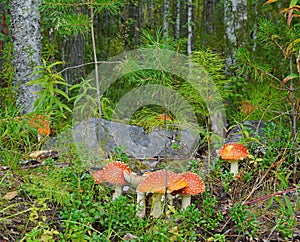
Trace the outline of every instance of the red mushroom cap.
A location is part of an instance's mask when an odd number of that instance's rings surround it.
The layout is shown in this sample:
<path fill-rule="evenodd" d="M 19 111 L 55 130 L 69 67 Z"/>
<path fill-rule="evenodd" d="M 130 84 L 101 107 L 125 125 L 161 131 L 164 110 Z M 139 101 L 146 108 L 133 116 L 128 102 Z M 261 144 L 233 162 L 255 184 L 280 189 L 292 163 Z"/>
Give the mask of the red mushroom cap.
<path fill-rule="evenodd" d="M 248 153 L 247 149 L 244 145 L 237 143 L 228 143 L 223 146 L 220 151 L 220 155 L 223 160 L 233 161 L 236 160 L 242 160 L 247 158 L 248 157 Z"/>
<path fill-rule="evenodd" d="M 162 113 L 164 114 L 159 114 L 157 117 L 158 120 L 160 121 L 164 121 L 165 118 L 167 122 L 168 121 L 172 122 L 173 121 L 171 117 L 169 115 Z"/>
<path fill-rule="evenodd" d="M 192 172 L 185 172 L 181 174 L 181 177 L 183 177 L 188 181 L 188 185 L 185 187 L 179 190 L 174 192 L 175 194 L 190 195 L 196 195 L 204 192 L 205 190 L 205 185 L 203 181 L 200 176 Z"/>
<path fill-rule="evenodd" d="M 127 181 L 125 180 L 123 172 L 126 171 L 129 173 L 130 173 L 130 169 L 128 165 L 122 162 L 121 162 L 118 161 L 107 164 L 102 170 L 98 170 L 93 173 L 94 181 L 98 184 L 102 181 L 111 183 L 118 184 L 122 185 L 127 184 Z"/>
<path fill-rule="evenodd" d="M 143 182 L 141 182 L 137 188 L 138 193 L 139 192 L 144 192 L 161 193 L 165 193 L 167 187 L 170 193 L 175 190 L 178 190 L 186 186 L 187 186 L 188 182 L 186 181 L 184 177 L 182 177 L 176 173 L 171 171 L 166 172 L 165 170 L 160 170 L 155 172 L 154 172 L 148 176 L 146 178 Z M 167 174 L 168 181 L 168 185 L 166 188 L 166 176 Z"/>
<path fill-rule="evenodd" d="M 46 136 L 51 134 L 50 123 L 47 117 L 43 115 L 39 115 L 39 116 L 31 118 L 30 121 L 30 126 L 34 128 L 37 128 L 38 134 Z"/>

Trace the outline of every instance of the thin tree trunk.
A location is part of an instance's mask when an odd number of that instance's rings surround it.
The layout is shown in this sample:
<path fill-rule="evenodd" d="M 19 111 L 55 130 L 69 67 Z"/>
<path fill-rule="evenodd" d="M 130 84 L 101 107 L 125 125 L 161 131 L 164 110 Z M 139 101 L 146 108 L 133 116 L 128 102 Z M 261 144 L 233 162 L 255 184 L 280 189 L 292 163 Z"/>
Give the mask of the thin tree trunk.
<path fill-rule="evenodd" d="M 5 62 L 3 58 L 2 59 L 3 53 L 2 51 L 5 49 L 5 38 L 8 38 L 9 33 L 8 29 L 6 16 L 7 14 L 6 7 L 4 3 L 3 3 L 1 4 L 0 5 L 1 9 L 3 9 L 2 14 L 2 19 L 0 27 L 0 31 L 2 35 L 4 38 L 0 40 L 0 71 L 2 70 L 4 62 Z M 3 86 L 2 81 L 0 78 L 0 87 L 2 87 Z"/>
<path fill-rule="evenodd" d="M 181 3 L 180 1 L 182 0 L 177 0 L 176 5 L 176 19 L 175 34 L 175 38 L 178 39 L 180 38 L 180 11 Z"/>
<path fill-rule="evenodd" d="M 144 26 L 144 1 L 139 1 L 139 6 L 137 7 L 137 11 L 136 24 L 137 28 L 135 28 L 135 43 L 134 47 L 139 46 L 141 42 L 140 34 L 142 29 Z"/>
<path fill-rule="evenodd" d="M 203 1 L 203 9 L 204 9 L 202 17 L 202 23 L 203 33 L 206 34 L 213 35 L 211 34 L 216 34 L 216 24 L 215 15 L 216 7 L 219 1 L 220 0 L 207 0 Z"/>
<path fill-rule="evenodd" d="M 78 66 L 84 64 L 84 39 L 82 34 L 78 34 L 77 36 L 64 36 L 64 43 L 62 53 L 64 53 L 65 54 L 61 57 L 63 58 L 63 62 L 65 63 L 64 68 L 74 66 Z M 73 68 L 64 72 L 64 78 L 66 82 L 72 85 L 80 82 L 80 78 L 85 76 L 84 66 L 77 68 L 73 69 Z"/>
<path fill-rule="evenodd" d="M 164 0 L 163 9 L 163 29 L 164 37 L 167 37 L 168 36 L 169 26 L 168 21 L 168 17 L 169 5 L 168 0 Z"/>
<path fill-rule="evenodd" d="M 146 24 L 148 28 L 151 28 L 153 24 L 153 13 L 152 15 L 153 7 L 153 0 L 149 0 L 147 4 L 147 19 L 146 17 L 147 21 Z"/>
<path fill-rule="evenodd" d="M 187 16 L 188 14 L 187 21 L 188 28 L 187 39 L 187 55 L 191 55 L 192 53 L 192 39 L 193 35 L 192 28 L 192 10 L 193 8 L 192 4 L 192 0 L 188 0 L 188 6 L 187 8 L 188 12 Z"/>
<path fill-rule="evenodd" d="M 226 34 L 230 48 L 228 48 L 229 52 L 229 54 L 226 61 L 228 66 L 235 63 L 235 61 L 233 57 L 234 50 L 238 48 L 241 44 L 239 41 L 238 36 L 238 31 L 240 31 L 240 29 L 243 23 L 247 18 L 246 5 L 247 7 L 247 0 L 225 0 L 225 15 L 224 19 L 226 26 L 227 24 L 226 30 Z"/>
<path fill-rule="evenodd" d="M 23 115 L 34 110 L 34 103 L 39 96 L 37 93 L 42 89 L 37 85 L 26 85 L 27 82 L 36 79 L 37 75 L 32 75 L 36 66 L 41 66 L 41 45 L 40 22 L 40 16 L 39 12 L 40 0 L 10 0 L 11 24 L 11 32 L 13 47 L 13 61 L 15 76 L 14 84 L 17 89 L 17 106 L 20 108 Z"/>
<path fill-rule="evenodd" d="M 256 51 L 257 41 L 257 33 L 258 25 L 257 18 L 255 18 L 254 22 L 253 37 L 252 35 L 253 39 L 253 47 L 252 49 L 254 53 Z M 258 3 L 259 5 L 258 1 L 256 1 L 254 7 L 254 12 L 257 17 L 258 15 Z"/>

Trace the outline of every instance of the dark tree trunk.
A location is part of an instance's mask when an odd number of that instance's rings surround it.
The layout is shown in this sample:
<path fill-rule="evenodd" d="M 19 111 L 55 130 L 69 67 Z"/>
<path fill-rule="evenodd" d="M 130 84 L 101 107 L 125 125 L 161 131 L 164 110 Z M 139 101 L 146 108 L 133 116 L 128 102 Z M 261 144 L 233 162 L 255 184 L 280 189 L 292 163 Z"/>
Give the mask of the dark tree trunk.
<path fill-rule="evenodd" d="M 0 72 L 2 72 L 3 65 L 5 61 L 3 57 L 3 50 L 4 50 L 6 46 L 5 45 L 6 39 L 8 39 L 9 32 L 8 28 L 7 17 L 6 19 L 7 12 L 6 10 L 7 6 L 5 3 L 1 3 L 0 6 L 0 7 L 2 10 L 2 19 L 0 27 Z M 3 81 L 2 79 L 2 75 L 1 74 L 0 81 L 0 88 L 5 86 L 6 85 Z"/>
<path fill-rule="evenodd" d="M 10 0 L 11 24 L 11 34 L 13 46 L 13 61 L 15 78 L 14 83 L 17 90 L 17 104 L 23 114 L 34 111 L 34 103 L 38 96 L 37 92 L 41 90 L 38 85 L 26 85 L 28 81 L 35 79 L 37 75 L 32 75 L 34 71 L 34 67 L 41 65 L 41 38 L 40 29 L 39 0 Z"/>
<path fill-rule="evenodd" d="M 76 67 L 68 70 L 64 72 L 64 77 L 67 83 L 71 84 L 71 85 L 79 83 L 81 77 L 85 77 L 85 70 L 83 65 L 84 63 L 84 39 L 82 34 L 78 34 L 77 36 L 65 36 L 63 41 L 67 43 L 63 45 L 63 56 L 64 67 Z M 79 66 L 82 65 L 80 68 L 75 66 Z"/>
<path fill-rule="evenodd" d="M 216 34 L 216 24 L 215 15 L 216 7 L 219 1 L 220 0 L 207 0 L 203 1 L 203 10 L 204 8 L 203 14 L 203 18 L 202 22 L 203 32 L 206 36 L 206 34 L 212 35 L 210 34 Z"/>

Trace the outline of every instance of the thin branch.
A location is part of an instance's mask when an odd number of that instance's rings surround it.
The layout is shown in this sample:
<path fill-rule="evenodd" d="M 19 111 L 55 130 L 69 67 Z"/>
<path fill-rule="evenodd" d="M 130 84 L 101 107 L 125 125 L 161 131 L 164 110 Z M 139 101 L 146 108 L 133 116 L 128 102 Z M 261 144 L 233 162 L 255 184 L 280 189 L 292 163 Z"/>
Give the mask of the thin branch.
<path fill-rule="evenodd" d="M 257 203 L 257 202 L 265 200 L 270 198 L 276 196 L 287 193 L 298 190 L 299 188 L 300 190 L 300 187 L 293 187 L 295 188 L 290 188 L 290 189 L 277 192 L 266 196 L 262 197 L 259 198 L 251 201 L 243 202 L 242 205 L 247 205 Z"/>
<path fill-rule="evenodd" d="M 76 66 L 72 66 L 64 68 L 64 69 L 57 73 L 60 74 L 70 69 L 72 69 L 79 68 L 84 66 L 94 64 L 92 65 L 97 64 L 120 64 L 123 62 L 119 61 L 99 61 L 95 62 L 90 62 L 82 64 Z"/>
<path fill-rule="evenodd" d="M 286 190 L 280 191 L 277 192 L 263 197 L 261 197 L 257 199 L 245 202 L 246 201 L 242 202 L 242 204 L 243 206 L 248 205 L 254 204 L 260 201 L 262 201 L 268 199 L 272 197 L 281 195 L 287 193 L 299 190 L 300 188 L 300 186 L 296 186 L 298 187 L 291 188 Z M 227 207 L 218 211 L 216 211 L 216 213 L 223 212 L 230 210 L 233 206 L 228 206 L 230 207 Z"/>

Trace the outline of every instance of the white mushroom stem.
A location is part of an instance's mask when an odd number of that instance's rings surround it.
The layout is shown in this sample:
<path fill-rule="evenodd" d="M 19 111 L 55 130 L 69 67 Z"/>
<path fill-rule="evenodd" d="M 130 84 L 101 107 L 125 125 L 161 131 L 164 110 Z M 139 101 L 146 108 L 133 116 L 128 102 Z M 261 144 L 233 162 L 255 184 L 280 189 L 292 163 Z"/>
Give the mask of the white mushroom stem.
<path fill-rule="evenodd" d="M 120 196 L 122 195 L 123 187 L 122 185 L 116 184 L 115 187 L 115 192 L 113 194 L 112 200 L 114 200 Z"/>
<path fill-rule="evenodd" d="M 145 192 L 139 192 L 137 191 L 137 210 L 136 216 L 140 218 L 144 218 L 146 213 L 146 200 Z M 126 171 L 124 171 L 124 177 L 127 182 L 129 182 L 130 186 L 134 187 L 136 188 L 144 179 L 145 181 L 146 176 L 137 175 L 137 174 L 133 172 L 129 173 Z"/>
<path fill-rule="evenodd" d="M 159 218 L 163 213 L 163 211 L 164 207 L 162 206 L 165 201 L 164 202 L 165 196 L 165 194 L 161 193 L 154 193 L 152 196 L 152 207 L 150 215 L 154 218 Z M 167 195 L 167 200 L 169 205 L 172 205 L 173 203 L 173 198 L 168 192 Z"/>
<path fill-rule="evenodd" d="M 137 210 L 138 210 L 136 214 L 138 218 L 144 218 L 146 213 L 146 205 L 145 196 L 145 192 L 137 192 Z"/>
<path fill-rule="evenodd" d="M 170 206 L 173 206 L 173 201 L 174 197 L 172 195 L 168 193 L 167 196 L 167 201 Z"/>
<path fill-rule="evenodd" d="M 186 209 L 187 207 L 191 205 L 191 195 L 182 195 L 182 199 L 181 206 L 182 209 Z"/>
<path fill-rule="evenodd" d="M 236 160 L 234 161 L 232 161 L 231 164 L 230 168 L 230 172 L 233 173 L 234 177 L 238 172 L 238 161 Z"/>
<path fill-rule="evenodd" d="M 164 194 L 160 193 L 154 193 L 152 197 L 152 206 L 150 215 L 154 218 L 159 218 L 162 214 L 163 213 L 162 208 L 162 199 Z"/>

